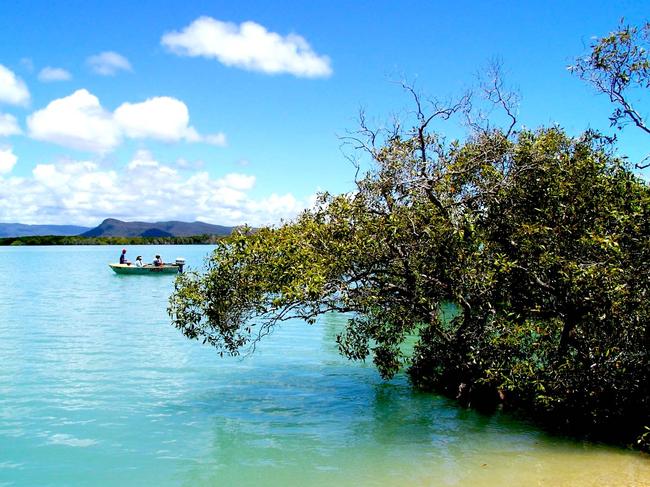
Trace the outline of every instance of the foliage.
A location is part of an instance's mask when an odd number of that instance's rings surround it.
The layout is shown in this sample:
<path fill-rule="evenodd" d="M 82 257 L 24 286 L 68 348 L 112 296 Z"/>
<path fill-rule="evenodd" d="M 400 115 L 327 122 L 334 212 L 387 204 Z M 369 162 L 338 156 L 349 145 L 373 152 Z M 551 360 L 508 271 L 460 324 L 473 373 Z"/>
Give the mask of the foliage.
<path fill-rule="evenodd" d="M 366 146 L 376 166 L 358 183 L 355 193 L 334 196 L 324 193 L 315 209 L 304 212 L 296 221 L 250 234 L 241 233 L 218 243 L 205 274 L 187 273 L 180 275 L 168 309 L 174 325 L 188 337 L 212 344 L 222 354 L 237 354 L 250 347 L 282 321 L 297 317 L 313 323 L 318 315 L 329 311 L 352 312 L 347 326 L 337 339 L 341 353 L 354 360 L 371 356 L 381 374 L 388 379 L 405 365 L 416 386 L 437 389 L 475 406 L 493 406 L 498 403 L 521 408 L 565 429 L 627 441 L 644 432 L 650 409 L 650 336 L 648 295 L 650 251 L 650 188 L 608 153 L 597 134 L 587 133 L 576 140 L 555 127 L 509 135 L 499 130 L 478 131 L 465 142 L 447 142 L 421 125 L 406 133 L 394 132 L 380 142 L 373 132 Z M 454 319 L 443 319 L 442 310 L 452 303 L 458 306 Z M 415 336 L 418 342 L 409 356 L 400 345 Z"/>
<path fill-rule="evenodd" d="M 566 428 L 607 436 L 630 439 L 649 420 L 650 402 L 648 346 L 650 335 L 646 298 L 648 290 L 648 214 L 650 202 L 648 188 L 600 150 L 587 135 L 582 141 L 571 141 L 557 132 L 548 132 L 542 136 L 520 135 L 511 163 L 517 174 L 486 210 L 479 224 L 483 257 L 488 267 L 482 289 L 468 297 L 469 306 L 457 322 L 459 332 L 453 353 L 434 335 L 423 341 L 412 370 L 417 381 L 449 389 L 461 383 L 460 400 L 473 401 L 473 386 L 515 405 L 523 405 Z"/>
<path fill-rule="evenodd" d="M 222 238 L 214 235 L 203 235 L 171 237 L 98 237 L 64 236 L 45 235 L 43 236 L 33 236 L 0 238 L 0 246 L 7 246 L 34 245 L 38 246 L 53 245 L 176 245 L 199 244 L 214 244 Z"/>
<path fill-rule="evenodd" d="M 636 96 L 647 95 L 647 91 L 650 86 L 650 59 L 648 51 L 650 47 L 650 25 L 648 21 L 640 27 L 625 25 L 622 20 L 617 30 L 595 41 L 592 45 L 588 55 L 577 59 L 575 65 L 568 67 L 571 71 L 594 86 L 599 93 L 606 94 L 615 107 L 610 117 L 611 125 L 620 128 L 631 122 L 650 136 L 650 127 L 642 114 L 637 109 L 633 101 Z M 642 161 L 638 166 L 644 168 L 649 166 Z"/>

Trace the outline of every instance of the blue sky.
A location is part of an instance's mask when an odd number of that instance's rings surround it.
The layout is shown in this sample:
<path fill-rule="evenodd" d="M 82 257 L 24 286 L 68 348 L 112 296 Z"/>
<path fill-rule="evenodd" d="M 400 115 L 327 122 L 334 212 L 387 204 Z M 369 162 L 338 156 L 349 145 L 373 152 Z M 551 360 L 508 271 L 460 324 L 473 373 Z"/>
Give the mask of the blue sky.
<path fill-rule="evenodd" d="M 606 99 L 565 70 L 587 48 L 592 38 L 613 31 L 621 17 L 634 24 L 647 19 L 647 2 L 636 1 L 578 2 L 448 2 L 420 1 L 326 2 L 114 1 L 33 1 L 3 2 L 0 14 L 0 222 L 97 225 L 106 216 L 129 220 L 200 220 L 218 224 L 266 224 L 290 218 L 309 204 L 317 191 L 343 192 L 351 189 L 355 170 L 341 152 L 341 135 L 356 128 L 360 106 L 378 126 L 409 109 L 409 98 L 394 82 L 407 77 L 426 96 L 443 98 L 458 95 L 476 82 L 476 75 L 493 57 L 502 60 L 506 84 L 520 92 L 519 123 L 528 127 L 558 123 L 574 135 L 589 127 L 610 131 L 607 118 L 611 108 Z M 648 139 L 629 126 L 620 136 L 619 150 L 635 161 L 647 153 Z M 462 126 L 451 124 L 442 128 L 452 137 L 462 136 Z"/>

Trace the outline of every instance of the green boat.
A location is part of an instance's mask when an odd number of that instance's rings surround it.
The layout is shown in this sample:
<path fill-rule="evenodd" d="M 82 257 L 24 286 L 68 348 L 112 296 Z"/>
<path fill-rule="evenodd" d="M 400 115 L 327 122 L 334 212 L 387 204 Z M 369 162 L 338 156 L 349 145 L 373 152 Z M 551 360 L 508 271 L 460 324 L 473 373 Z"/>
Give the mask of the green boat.
<path fill-rule="evenodd" d="M 182 273 L 185 260 L 181 258 L 177 258 L 175 263 L 166 263 L 160 266 L 156 266 L 151 264 L 146 264 L 140 267 L 133 264 L 124 264 L 112 263 L 108 265 L 115 273 L 133 275 L 133 274 L 142 275 L 171 274 L 175 274 Z"/>

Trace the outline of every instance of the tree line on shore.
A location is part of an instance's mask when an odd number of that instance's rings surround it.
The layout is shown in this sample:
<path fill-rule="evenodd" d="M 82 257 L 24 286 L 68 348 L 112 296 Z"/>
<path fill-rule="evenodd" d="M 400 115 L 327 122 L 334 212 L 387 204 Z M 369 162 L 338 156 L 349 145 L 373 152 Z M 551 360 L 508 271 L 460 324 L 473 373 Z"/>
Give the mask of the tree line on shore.
<path fill-rule="evenodd" d="M 0 238 L 0 246 L 24 246 L 75 245 L 184 245 L 207 244 L 214 244 L 225 237 L 214 235 L 209 235 L 204 235 L 167 237 L 93 237 L 71 236 L 55 236 L 51 235 L 37 236 L 10 237 Z"/>

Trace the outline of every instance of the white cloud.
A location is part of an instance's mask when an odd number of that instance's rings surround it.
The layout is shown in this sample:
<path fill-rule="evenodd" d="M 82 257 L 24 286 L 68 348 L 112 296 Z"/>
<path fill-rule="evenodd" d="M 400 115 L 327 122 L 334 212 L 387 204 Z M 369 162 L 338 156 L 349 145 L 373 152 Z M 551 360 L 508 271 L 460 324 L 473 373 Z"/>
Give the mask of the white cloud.
<path fill-rule="evenodd" d="M 138 150 L 135 155 L 131 162 L 128 164 L 127 168 L 132 171 L 141 168 L 157 168 L 161 165 L 153 158 L 153 155 L 147 150 Z"/>
<path fill-rule="evenodd" d="M 107 51 L 96 55 L 91 56 L 87 59 L 87 63 L 96 74 L 107 76 L 113 76 L 119 71 L 132 71 L 132 67 L 128 59 L 118 53 L 111 51 Z"/>
<path fill-rule="evenodd" d="M 0 149 L 0 174 L 5 174 L 11 172 L 13 168 L 17 161 L 17 156 L 13 154 L 11 147 L 6 149 Z"/>
<path fill-rule="evenodd" d="M 139 103 L 125 103 L 116 109 L 114 115 L 116 121 L 127 136 L 133 138 L 149 138 L 172 142 L 187 139 L 194 141 L 200 137 L 194 128 L 189 126 L 189 112 L 186 105 L 182 101 L 169 97 L 155 97 Z"/>
<path fill-rule="evenodd" d="M 16 105 L 25 105 L 29 102 L 30 96 L 29 92 L 25 83 L 10 70 L 4 66 L 0 64 L 0 102 Z"/>
<path fill-rule="evenodd" d="M 98 98 L 83 88 L 66 97 L 54 100 L 43 109 L 37 111 L 30 115 L 27 120 L 30 136 L 36 139 L 51 142 L 74 149 L 102 153 L 114 149 L 120 142 L 121 134 L 113 120 L 112 115 L 101 106 Z"/>
<path fill-rule="evenodd" d="M 220 132 L 220 133 L 211 134 L 203 135 L 199 134 L 193 127 L 189 127 L 185 135 L 185 139 L 189 142 L 201 142 L 212 145 L 223 147 L 227 146 L 227 139 L 225 134 Z"/>
<path fill-rule="evenodd" d="M 270 32 L 263 26 L 251 21 L 245 22 L 239 25 L 229 22 L 224 22 L 205 16 L 197 19 L 180 32 L 171 32 L 163 35 L 161 43 L 173 52 L 183 56 L 215 58 L 225 65 L 271 74 L 288 73 L 300 77 L 329 77 L 332 73 L 329 57 L 316 54 L 304 38 L 293 33 L 284 37 L 274 32 Z"/>
<path fill-rule="evenodd" d="M 63 187 L 68 183 L 72 176 L 66 171 L 61 171 L 57 170 L 56 166 L 52 164 L 40 164 L 35 166 L 32 172 L 35 182 L 39 183 L 46 187 L 51 188 L 55 190 Z"/>
<path fill-rule="evenodd" d="M 249 193 L 255 186 L 255 176 L 235 172 L 215 179 L 205 172 L 188 175 L 156 160 L 149 151 L 141 150 L 136 152 L 125 169 L 119 171 L 103 169 L 93 161 L 65 161 L 54 164 L 40 164 L 34 168 L 31 177 L 0 179 L 0 221 L 19 221 L 25 223 L 70 223 L 94 226 L 107 216 L 127 220 L 156 221 L 166 220 L 203 221 L 216 224 L 235 225 L 246 223 L 253 225 L 270 224 L 294 217 L 310 202 L 300 201 L 290 194 L 280 195 L 273 194 L 263 199 L 253 199 Z"/>
<path fill-rule="evenodd" d="M 229 187 L 239 190 L 248 190 L 253 188 L 255 183 L 255 178 L 254 176 L 236 173 L 232 173 L 225 176 L 222 179 L 223 184 Z"/>
<path fill-rule="evenodd" d="M 71 74 L 67 70 L 60 68 L 48 67 L 43 68 L 38 75 L 38 80 L 45 82 L 66 81 L 72 78 Z"/>
<path fill-rule="evenodd" d="M 102 107 L 98 98 L 83 88 L 66 97 L 54 100 L 44 108 L 32 114 L 27 121 L 30 136 L 36 139 L 52 142 L 70 148 L 100 153 L 106 153 L 117 147 L 124 137 L 136 139 L 153 139 L 168 142 L 177 142 L 183 140 L 191 143 L 200 142 L 222 146 L 226 144 L 226 136 L 221 133 L 202 136 L 189 123 L 189 110 L 182 101 L 169 97 L 154 97 L 138 103 L 122 103 L 113 114 Z"/>
<path fill-rule="evenodd" d="M 0 136 L 5 136 L 18 135 L 22 133 L 22 131 L 19 126 L 16 119 L 13 115 L 0 113 Z"/>

